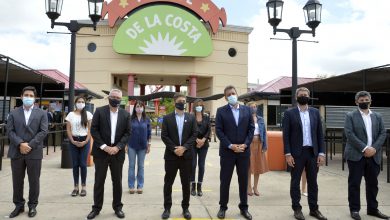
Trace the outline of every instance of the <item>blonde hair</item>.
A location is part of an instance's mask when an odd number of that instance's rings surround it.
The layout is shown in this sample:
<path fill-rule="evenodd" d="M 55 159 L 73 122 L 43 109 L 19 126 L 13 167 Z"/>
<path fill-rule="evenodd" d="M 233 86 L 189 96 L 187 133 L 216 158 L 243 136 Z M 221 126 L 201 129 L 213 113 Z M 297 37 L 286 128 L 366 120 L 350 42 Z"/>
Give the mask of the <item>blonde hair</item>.
<path fill-rule="evenodd" d="M 303 91 L 307 92 L 310 97 L 310 90 L 308 88 L 304 87 L 301 87 L 297 89 L 295 95 L 297 97 L 299 92 Z"/>
<path fill-rule="evenodd" d="M 258 106 L 256 102 L 255 101 L 251 101 L 247 103 L 247 106 L 256 105 L 256 108 Z"/>

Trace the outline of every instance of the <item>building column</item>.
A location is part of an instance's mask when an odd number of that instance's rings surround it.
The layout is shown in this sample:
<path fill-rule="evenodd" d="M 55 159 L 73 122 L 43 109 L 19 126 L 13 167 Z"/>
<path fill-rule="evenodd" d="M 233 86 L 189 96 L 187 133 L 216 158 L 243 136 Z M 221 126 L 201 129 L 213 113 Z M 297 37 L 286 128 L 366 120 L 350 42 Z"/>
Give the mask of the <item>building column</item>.
<path fill-rule="evenodd" d="M 135 81 L 134 76 L 136 75 L 132 74 L 129 74 L 128 77 L 128 96 L 133 96 L 134 94 L 134 87 Z"/>
<path fill-rule="evenodd" d="M 158 115 L 159 115 L 159 111 L 160 99 L 154 99 L 153 102 L 154 100 L 155 114 Z"/>
<path fill-rule="evenodd" d="M 180 91 L 180 89 L 181 85 L 175 85 L 175 92 L 179 93 Z"/>
<path fill-rule="evenodd" d="M 189 96 L 194 97 L 198 96 L 197 95 L 197 77 L 195 76 L 190 76 L 190 87 Z M 189 106 L 189 112 L 193 112 L 193 104 L 192 102 Z"/>
<path fill-rule="evenodd" d="M 190 76 L 190 96 L 192 97 L 196 97 L 197 95 L 197 76 Z"/>
<path fill-rule="evenodd" d="M 146 85 L 144 84 L 140 84 L 140 95 L 145 95 L 145 89 Z"/>

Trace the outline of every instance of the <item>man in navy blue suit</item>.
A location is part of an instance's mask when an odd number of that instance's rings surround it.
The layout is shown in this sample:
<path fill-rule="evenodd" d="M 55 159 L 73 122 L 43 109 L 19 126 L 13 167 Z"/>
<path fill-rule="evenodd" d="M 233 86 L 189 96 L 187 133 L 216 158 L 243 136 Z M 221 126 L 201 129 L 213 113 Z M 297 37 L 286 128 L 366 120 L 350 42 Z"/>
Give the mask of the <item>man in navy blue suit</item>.
<path fill-rule="evenodd" d="M 229 194 L 230 184 L 235 165 L 236 167 L 239 184 L 239 189 L 240 201 L 239 208 L 241 212 L 241 215 L 248 219 L 252 219 L 251 215 L 248 211 L 247 195 L 248 173 L 250 158 L 250 145 L 252 141 L 254 132 L 254 123 L 250 108 L 244 105 L 239 105 L 237 98 L 237 92 L 234 86 L 227 86 L 224 90 L 225 99 L 229 102 L 227 105 L 218 108 L 216 115 L 216 133 L 220 141 L 220 151 L 219 149 L 221 171 L 220 169 L 220 209 L 217 215 L 219 219 L 225 218 L 225 213 L 228 208 L 227 206 L 229 198 Z"/>
<path fill-rule="evenodd" d="M 304 87 L 296 89 L 296 99 L 299 105 L 290 109 L 284 113 L 283 124 L 283 133 L 284 151 L 287 164 L 292 168 L 291 173 L 290 194 L 292 201 L 292 208 L 294 211 L 294 217 L 299 220 L 305 220 L 300 203 L 301 196 L 300 191 L 300 181 L 303 170 L 306 170 L 308 189 L 308 200 L 310 212 L 310 216 L 323 220 L 328 219 L 322 215 L 318 208 L 318 188 L 317 179 L 318 167 L 324 164 L 325 159 L 324 152 L 324 142 L 321 118 L 318 110 L 308 106 L 310 91 Z"/>

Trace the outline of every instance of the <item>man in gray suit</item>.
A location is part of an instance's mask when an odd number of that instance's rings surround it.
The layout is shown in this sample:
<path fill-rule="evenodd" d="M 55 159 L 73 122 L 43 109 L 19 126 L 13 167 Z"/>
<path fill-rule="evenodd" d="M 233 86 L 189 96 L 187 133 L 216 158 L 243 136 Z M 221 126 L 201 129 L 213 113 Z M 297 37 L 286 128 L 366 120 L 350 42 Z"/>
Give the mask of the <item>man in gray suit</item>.
<path fill-rule="evenodd" d="M 383 219 L 388 219 L 389 217 L 381 213 L 378 209 L 378 202 L 376 198 L 378 193 L 378 177 L 380 170 L 380 164 L 382 157 L 382 146 L 386 138 L 386 132 L 383 120 L 380 114 L 371 111 L 369 108 L 371 104 L 371 96 L 369 92 L 361 91 L 355 95 L 355 102 L 358 107 L 356 110 L 351 112 L 346 115 L 344 130 L 347 137 L 347 141 L 345 149 L 345 158 L 347 161 L 349 169 L 348 186 L 348 197 L 351 217 L 356 220 L 360 220 L 361 218 L 359 214 L 360 208 L 360 187 L 362 176 L 364 176 L 366 185 L 367 214 L 373 216 Z"/>
<path fill-rule="evenodd" d="M 40 187 L 39 186 L 41 168 L 41 164 L 43 156 L 43 141 L 47 134 L 48 126 L 48 120 L 46 112 L 38 108 L 34 107 L 35 98 L 37 93 L 35 87 L 27 86 L 22 91 L 21 97 L 23 102 L 23 106 L 17 108 L 10 113 L 6 127 L 8 136 L 10 140 L 8 155 L 11 159 L 11 163 L 13 186 L 13 202 L 16 206 L 14 210 L 9 216 L 9 218 L 14 218 L 24 211 L 25 200 L 23 196 L 24 180 L 26 168 L 29 182 L 29 198 L 28 205 L 29 209 L 28 216 L 33 218 L 37 213 L 36 208 L 38 201 Z"/>

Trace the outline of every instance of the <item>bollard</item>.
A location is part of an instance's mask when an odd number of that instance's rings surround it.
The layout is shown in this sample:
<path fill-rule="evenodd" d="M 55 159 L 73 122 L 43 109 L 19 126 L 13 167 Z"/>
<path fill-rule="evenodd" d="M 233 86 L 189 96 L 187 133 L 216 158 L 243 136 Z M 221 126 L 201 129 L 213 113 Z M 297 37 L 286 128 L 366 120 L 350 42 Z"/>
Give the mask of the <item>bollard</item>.
<path fill-rule="evenodd" d="M 63 140 L 61 147 L 62 152 L 61 155 L 61 168 L 72 168 L 72 162 L 70 150 L 70 146 L 69 139 L 68 140 L 67 138 Z"/>

